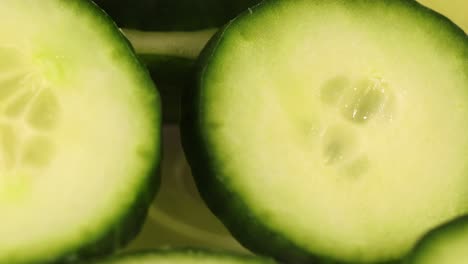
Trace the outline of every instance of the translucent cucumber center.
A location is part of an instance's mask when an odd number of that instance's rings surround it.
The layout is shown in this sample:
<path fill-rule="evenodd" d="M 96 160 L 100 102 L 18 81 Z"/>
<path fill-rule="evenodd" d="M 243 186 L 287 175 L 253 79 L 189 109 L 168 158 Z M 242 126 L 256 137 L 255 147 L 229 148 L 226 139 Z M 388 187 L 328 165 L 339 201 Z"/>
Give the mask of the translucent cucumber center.
<path fill-rule="evenodd" d="M 338 76 L 326 81 L 320 88 L 320 100 L 324 107 L 323 111 L 336 113 L 337 117 L 332 120 L 342 120 L 339 124 L 329 125 L 324 128 L 322 138 L 322 150 L 323 162 L 329 166 L 336 166 L 340 173 L 346 175 L 353 177 L 359 176 L 366 173 L 371 165 L 369 159 L 365 153 L 359 153 L 363 148 L 359 145 L 364 139 L 359 138 L 359 130 L 365 129 L 365 126 L 377 119 L 389 122 L 393 120 L 395 112 L 395 96 L 389 84 L 382 77 L 371 77 L 352 80 L 344 76 Z"/>
<path fill-rule="evenodd" d="M 343 117 L 356 124 L 365 124 L 375 117 L 379 117 L 383 118 L 392 119 L 393 113 L 395 111 L 393 102 L 395 97 L 388 83 L 382 77 L 377 77 L 363 78 L 359 80 L 351 80 L 343 76 L 338 76 L 325 82 L 321 88 L 321 102 L 327 105 L 340 108 Z"/>
<path fill-rule="evenodd" d="M 50 137 L 50 133 L 58 124 L 60 117 L 60 106 L 55 95 L 49 85 L 38 76 L 32 65 L 28 65 L 24 54 L 15 48 L 5 47 L 0 47 L 0 92 L 0 179 L 1 183 L 0 188 L 0 200 L 19 197 L 27 187 L 32 177 L 48 165 L 54 156 L 54 143 Z"/>

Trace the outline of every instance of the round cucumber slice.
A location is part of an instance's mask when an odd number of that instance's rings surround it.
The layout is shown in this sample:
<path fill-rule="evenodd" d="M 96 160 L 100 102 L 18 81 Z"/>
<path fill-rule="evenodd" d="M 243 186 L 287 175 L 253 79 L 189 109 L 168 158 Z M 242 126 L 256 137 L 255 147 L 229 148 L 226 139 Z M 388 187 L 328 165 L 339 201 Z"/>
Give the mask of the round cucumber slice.
<path fill-rule="evenodd" d="M 196 250 L 182 249 L 176 250 L 168 250 L 150 251 L 130 254 L 113 257 L 109 259 L 94 262 L 93 264 L 154 264 L 158 263 L 171 264 L 271 264 L 275 263 L 274 261 L 266 258 L 246 255 L 240 255 L 229 253 L 212 252 L 204 250 Z"/>
<path fill-rule="evenodd" d="M 141 66 L 127 41 L 108 17 L 89 1 L 77 0 L 73 1 L 55 0 L 34 1 L 22 0 L 5 0 L 0 2 L 0 33 L 4 36 L 0 43 L 0 209 L 2 216 L 0 228 L 0 263 L 45 263 L 74 259 L 90 255 L 102 254 L 122 246 L 138 232 L 158 184 L 156 170 L 159 164 L 160 140 L 160 106 L 158 94 L 145 68 Z"/>
<path fill-rule="evenodd" d="M 243 245 L 255 252 L 271 255 L 283 260 L 309 263 L 317 259 L 325 261 L 371 263 L 396 260 L 407 254 L 421 236 L 436 226 L 468 212 L 468 137 L 466 133 L 468 121 L 468 36 L 449 20 L 413 1 L 393 0 L 367 1 L 363 0 L 349 1 L 280 1 L 265 1 L 236 19 L 217 34 L 205 50 L 200 61 L 198 87 L 186 94 L 183 105 L 182 132 L 184 146 L 201 194 L 212 210 Z"/>
<path fill-rule="evenodd" d="M 408 261 L 404 263 L 415 264 L 464 264 L 468 259 L 468 216 L 464 216 L 459 218 L 433 230 L 422 239 L 411 254 Z"/>

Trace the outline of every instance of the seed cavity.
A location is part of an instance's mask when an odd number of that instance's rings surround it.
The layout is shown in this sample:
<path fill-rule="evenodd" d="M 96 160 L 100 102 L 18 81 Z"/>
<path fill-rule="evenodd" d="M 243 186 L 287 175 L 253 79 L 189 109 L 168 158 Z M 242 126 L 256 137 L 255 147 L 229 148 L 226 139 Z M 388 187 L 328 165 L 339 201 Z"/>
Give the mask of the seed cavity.
<path fill-rule="evenodd" d="M 4 101 L 10 98 L 17 93 L 17 92 L 21 90 L 18 88 L 18 84 L 21 82 L 24 77 L 25 76 L 20 75 L 18 76 L 12 76 L 6 79 L 0 80 L 0 102 Z"/>
<path fill-rule="evenodd" d="M 395 96 L 389 84 L 383 78 L 377 77 L 363 78 L 359 80 L 352 80 L 341 75 L 339 75 L 326 81 L 320 88 L 320 101 L 324 104 L 328 106 L 334 107 L 340 112 L 344 119 L 349 121 L 354 124 L 365 124 L 378 117 L 388 120 L 393 120 L 395 109 Z"/>
<path fill-rule="evenodd" d="M 29 103 L 34 96 L 34 90 L 31 88 L 27 88 L 22 90 L 23 93 L 18 96 L 7 103 L 7 107 L 5 111 L 5 115 L 11 118 L 17 118 L 24 113 L 24 112 L 28 106 Z"/>
<path fill-rule="evenodd" d="M 367 173 L 370 167 L 370 162 L 367 156 L 364 155 L 352 161 L 344 166 L 344 173 L 348 176 L 352 178 L 357 178 Z"/>
<path fill-rule="evenodd" d="M 346 96 L 342 106 L 342 115 L 348 120 L 354 123 L 361 124 L 369 121 L 377 114 L 383 112 L 388 91 L 388 85 L 381 80 L 375 79 L 365 79 L 356 83 Z"/>
<path fill-rule="evenodd" d="M 37 65 L 25 63 L 30 61 L 21 52 L 14 48 L 0 46 L 0 55 L 2 59 L 0 63 L 0 194 L 5 193 L 18 194 L 33 176 L 50 164 L 55 155 L 55 146 L 49 134 L 57 125 L 60 120 L 60 105 L 48 81 L 47 76 L 43 76 L 41 69 L 37 69 Z"/>
<path fill-rule="evenodd" d="M 25 143 L 22 156 L 22 163 L 29 166 L 34 167 L 43 167 L 49 164 L 54 155 L 55 150 L 54 145 L 48 137 L 42 136 L 34 136 L 27 140 Z"/>
<path fill-rule="evenodd" d="M 39 130 L 49 130 L 55 127 L 58 121 L 59 117 L 59 113 L 60 109 L 58 101 L 53 93 L 48 89 L 43 89 L 39 94 L 29 111 L 27 118 L 28 124 L 32 127 Z"/>
<path fill-rule="evenodd" d="M 16 165 L 16 152 L 18 148 L 18 139 L 15 132 L 13 127 L 7 124 L 0 124 L 0 144 L 2 167 L 3 167 L 1 171 L 5 171 L 10 170 Z"/>
<path fill-rule="evenodd" d="M 322 86 L 320 90 L 320 98 L 322 103 L 329 105 L 334 105 L 338 103 L 343 95 L 343 92 L 347 90 L 351 85 L 351 83 L 349 79 L 344 76 L 337 76 L 325 82 Z"/>
<path fill-rule="evenodd" d="M 358 79 L 348 78 L 342 75 L 338 75 L 323 83 L 319 88 L 320 102 L 327 107 L 323 110 L 338 115 L 334 125 L 326 126 L 321 139 L 321 147 L 323 163 L 327 166 L 334 167 L 338 174 L 350 179 L 362 177 L 370 172 L 371 164 L 367 154 L 360 147 L 360 140 L 358 131 L 365 125 L 380 120 L 389 121 L 393 121 L 395 117 L 395 112 L 397 105 L 397 97 L 388 81 L 377 75 Z"/>
<path fill-rule="evenodd" d="M 357 138 L 354 134 L 352 129 L 347 129 L 341 126 L 335 126 L 328 128 L 323 137 L 323 142 L 324 142 L 322 151 L 324 163 L 327 165 L 336 165 L 348 160 L 351 156 L 352 157 L 355 151 Z"/>

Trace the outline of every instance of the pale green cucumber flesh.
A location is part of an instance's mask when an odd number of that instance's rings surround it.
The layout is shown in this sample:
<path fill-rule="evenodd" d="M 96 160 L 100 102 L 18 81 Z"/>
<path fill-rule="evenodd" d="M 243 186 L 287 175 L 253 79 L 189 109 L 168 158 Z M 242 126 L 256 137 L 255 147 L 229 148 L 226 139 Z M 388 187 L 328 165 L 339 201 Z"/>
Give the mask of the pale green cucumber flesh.
<path fill-rule="evenodd" d="M 212 209 L 243 244 L 254 251 L 270 254 L 285 260 L 311 261 L 315 258 L 364 263 L 391 261 L 403 257 L 425 233 L 440 224 L 468 212 L 468 139 L 466 135 L 468 120 L 468 42 L 466 34 L 447 19 L 411 1 L 299 1 L 267 1 L 233 21 L 213 39 L 202 55 L 198 89 L 188 93 L 184 102 L 183 131 L 184 145 L 202 195 Z"/>
<path fill-rule="evenodd" d="M 137 232 L 158 184 L 155 172 L 159 164 L 160 124 L 159 96 L 147 72 L 140 64 L 123 36 L 106 15 L 88 1 L 49 0 L 45 1 L 5 0 L 0 3 L 0 34 L 4 36 L 0 44 L 0 209 L 2 216 L 0 231 L 0 263 L 46 263 L 59 260 L 70 260 L 89 255 L 102 254 L 122 246 Z"/>
<path fill-rule="evenodd" d="M 467 262 L 468 258 L 468 217 L 464 216 L 435 229 L 425 236 L 417 245 L 411 254 L 406 263 L 411 264 L 463 264 Z"/>
<path fill-rule="evenodd" d="M 203 250 L 183 249 L 174 249 L 172 250 L 167 250 L 151 251 L 136 253 L 113 257 L 107 260 L 93 262 L 93 264 L 156 264 L 154 263 L 163 264 L 245 264 L 275 264 L 273 260 L 261 257 L 217 252 L 212 252 Z"/>

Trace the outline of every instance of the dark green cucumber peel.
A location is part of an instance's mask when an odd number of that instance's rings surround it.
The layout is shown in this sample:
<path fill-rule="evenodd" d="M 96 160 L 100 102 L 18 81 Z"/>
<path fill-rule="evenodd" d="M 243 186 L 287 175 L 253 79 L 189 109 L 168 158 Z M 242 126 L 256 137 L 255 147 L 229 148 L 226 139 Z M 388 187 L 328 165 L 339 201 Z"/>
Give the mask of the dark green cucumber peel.
<path fill-rule="evenodd" d="M 152 77 L 157 86 L 162 99 L 164 121 L 170 123 L 178 122 L 180 118 L 181 95 L 183 90 L 192 88 L 193 74 L 195 70 L 195 60 L 184 58 L 177 58 L 166 56 L 144 55 L 138 55 L 152 73 Z"/>
<path fill-rule="evenodd" d="M 127 28 L 149 31 L 191 31 L 222 26 L 229 20 L 235 17 L 248 8 L 258 3 L 260 0 L 155 0 L 93 0 L 103 9 L 116 21 L 119 26 Z"/>
<path fill-rule="evenodd" d="M 244 255 L 232 253 L 215 251 L 200 249 L 188 249 L 184 248 L 180 249 L 171 249 L 167 248 L 167 249 L 152 250 L 123 254 L 110 257 L 106 259 L 92 261 L 93 264 L 121 264 L 130 263 L 134 264 L 138 263 L 145 264 L 150 264 L 163 262 L 166 263 L 207 263 L 247 263 L 270 264 L 277 263 L 270 259 L 258 256 Z"/>
<path fill-rule="evenodd" d="M 73 263 L 78 260 L 95 258 L 97 256 L 104 256 L 123 248 L 139 234 L 146 218 L 148 209 L 152 203 L 156 194 L 160 184 L 159 169 L 159 163 L 155 162 L 153 171 L 148 174 L 148 178 L 141 188 L 138 195 L 132 204 L 130 209 L 124 215 L 120 216 L 120 219 L 114 223 L 110 224 L 100 237 L 94 240 L 90 240 L 88 244 L 77 250 L 75 249 L 59 257 L 55 260 L 51 260 L 44 263 Z"/>
<path fill-rule="evenodd" d="M 262 12 L 268 12 L 268 8 L 279 5 L 280 1 L 266 1 L 240 16 L 220 30 L 204 49 L 198 61 L 197 84 L 196 89 L 186 90 L 182 99 L 181 133 L 185 152 L 202 197 L 209 206 L 213 213 L 218 216 L 234 236 L 238 239 L 241 244 L 255 252 L 276 257 L 277 259 L 292 263 L 365 263 L 358 260 L 346 260 L 311 251 L 302 247 L 279 232 L 266 225 L 264 220 L 250 212 L 249 207 L 239 193 L 231 188 L 228 177 L 224 175 L 220 166 L 216 161 L 216 153 L 211 147 L 207 131 L 215 131 L 221 124 L 205 123 L 204 115 L 207 111 L 205 92 L 206 72 L 212 62 L 216 57 L 222 44 L 228 41 L 226 37 L 239 21 L 247 20 L 249 16 Z M 401 5 L 414 10 L 416 16 L 422 18 L 428 17 L 433 21 L 438 20 L 443 29 L 452 35 L 454 41 L 468 43 L 467 35 L 458 27 L 445 17 L 426 8 L 413 1 L 379 1 L 388 8 Z M 404 256 L 403 254 L 396 258 L 383 260 L 378 263 L 400 263 Z M 468 57 L 468 45 L 464 45 L 465 49 L 462 56 Z M 361 6 L 372 2 L 371 1 L 357 1 Z M 465 64 L 465 71 L 468 81 L 468 72 Z M 249 118 L 245 116 L 238 118 Z M 290 206 L 286 202 L 285 206 Z"/>
<path fill-rule="evenodd" d="M 461 264 L 466 262 L 468 257 L 468 216 L 462 216 L 436 228 L 431 231 L 422 238 L 406 259 L 404 263 L 409 264 Z"/>
<path fill-rule="evenodd" d="M 36 255 L 29 256 L 26 251 L 19 255 L 0 251 L 0 262 L 12 264 L 41 263 L 66 263 L 110 253 L 125 246 L 139 231 L 145 218 L 148 209 L 157 191 L 160 179 L 158 173 L 161 153 L 159 148 L 161 140 L 160 130 L 161 124 L 161 118 L 160 99 L 148 72 L 135 55 L 132 47 L 111 19 L 94 4 L 87 0 L 77 0 L 73 1 L 61 0 L 51 0 L 46 3 L 60 5 L 64 10 L 76 12 L 84 15 L 86 22 L 91 22 L 106 40 L 113 43 L 112 56 L 128 70 L 128 75 L 135 81 L 135 92 L 147 94 L 145 98 L 140 103 L 148 109 L 145 117 L 155 134 L 147 140 L 148 146 L 141 149 L 139 156 L 148 163 L 134 178 L 139 180 L 138 186 L 134 191 L 134 197 L 129 196 L 129 203 L 112 217 L 110 222 L 106 223 L 105 228 L 98 232 L 90 232 L 91 230 L 83 230 L 81 241 L 68 248 L 62 247 L 60 251 L 52 250 L 46 255 Z M 53 230 L 55 226 L 45 226 L 42 228 Z M 43 242 L 44 246 L 48 244 L 48 240 Z"/>

